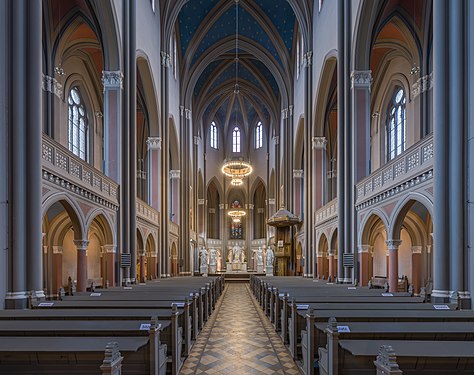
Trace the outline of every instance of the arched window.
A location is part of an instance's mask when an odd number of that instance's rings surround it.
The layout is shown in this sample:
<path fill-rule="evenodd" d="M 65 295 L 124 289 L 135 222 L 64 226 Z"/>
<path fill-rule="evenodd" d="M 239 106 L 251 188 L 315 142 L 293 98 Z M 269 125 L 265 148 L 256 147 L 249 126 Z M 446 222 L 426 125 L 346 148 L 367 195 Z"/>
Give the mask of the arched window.
<path fill-rule="evenodd" d="M 263 127 L 261 122 L 258 122 L 258 123 L 255 129 L 255 148 L 258 149 L 262 147 L 263 145 Z"/>
<path fill-rule="evenodd" d="M 218 133 L 217 128 L 215 122 L 213 122 L 211 123 L 210 132 L 210 144 L 211 148 L 217 149 L 218 147 Z"/>
<path fill-rule="evenodd" d="M 236 153 L 240 153 L 241 151 L 241 136 L 240 129 L 236 126 L 233 130 L 233 152 Z"/>
<path fill-rule="evenodd" d="M 77 86 L 70 89 L 68 100 L 68 114 L 69 118 L 68 131 L 68 144 L 69 150 L 82 159 L 87 161 L 88 141 L 87 142 L 88 135 L 88 129 L 87 116 L 83 100 Z"/>
<path fill-rule="evenodd" d="M 387 123 L 387 150 L 388 160 L 391 160 L 402 153 L 405 149 L 406 139 L 406 98 L 403 88 L 398 87 L 395 91 L 388 110 Z"/>
<path fill-rule="evenodd" d="M 242 223 L 241 221 L 235 222 L 231 220 L 231 239 L 242 239 L 243 237 L 243 228 Z M 237 200 L 236 200 L 231 204 L 231 208 L 233 209 L 242 208 L 241 203 Z"/>

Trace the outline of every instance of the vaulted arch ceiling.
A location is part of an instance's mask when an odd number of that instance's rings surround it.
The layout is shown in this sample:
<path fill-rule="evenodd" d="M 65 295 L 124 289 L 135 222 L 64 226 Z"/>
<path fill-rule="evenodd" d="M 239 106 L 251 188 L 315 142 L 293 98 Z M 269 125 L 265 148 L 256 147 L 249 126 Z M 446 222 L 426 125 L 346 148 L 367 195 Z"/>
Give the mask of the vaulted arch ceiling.
<path fill-rule="evenodd" d="M 267 126 L 272 121 L 277 121 L 280 109 L 287 105 L 292 94 L 293 60 L 293 49 L 297 27 L 297 18 L 294 12 L 295 4 L 291 4 L 286 0 L 237 0 L 196 0 L 191 0 L 181 7 L 176 23 L 181 60 L 182 101 L 193 108 L 193 115 L 195 122 L 202 122 L 207 127 L 214 120 L 226 131 L 236 119 L 246 127 L 246 133 L 259 120 Z M 236 64 L 236 3 L 238 7 L 238 64 Z M 237 77 L 239 88 L 239 94 L 233 93 Z"/>

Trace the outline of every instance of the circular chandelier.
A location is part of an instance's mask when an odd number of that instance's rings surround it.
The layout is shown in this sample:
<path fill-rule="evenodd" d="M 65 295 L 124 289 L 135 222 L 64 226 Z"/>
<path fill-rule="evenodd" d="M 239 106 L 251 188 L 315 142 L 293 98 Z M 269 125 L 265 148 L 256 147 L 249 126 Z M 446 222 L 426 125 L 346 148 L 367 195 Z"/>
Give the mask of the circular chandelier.
<path fill-rule="evenodd" d="M 242 178 L 249 176 L 252 172 L 253 168 L 249 163 L 242 160 L 234 160 L 230 161 L 226 161 L 222 167 L 221 171 L 227 176 L 234 179 L 238 179 L 242 180 Z"/>
<path fill-rule="evenodd" d="M 241 222 L 241 218 L 246 215 L 246 212 L 244 210 L 238 209 L 232 209 L 228 211 L 228 215 L 233 219 L 231 220 L 235 223 L 239 223 Z"/>
<path fill-rule="evenodd" d="M 231 183 L 231 185 L 236 186 L 241 186 L 243 184 L 243 180 L 239 178 L 232 178 Z"/>

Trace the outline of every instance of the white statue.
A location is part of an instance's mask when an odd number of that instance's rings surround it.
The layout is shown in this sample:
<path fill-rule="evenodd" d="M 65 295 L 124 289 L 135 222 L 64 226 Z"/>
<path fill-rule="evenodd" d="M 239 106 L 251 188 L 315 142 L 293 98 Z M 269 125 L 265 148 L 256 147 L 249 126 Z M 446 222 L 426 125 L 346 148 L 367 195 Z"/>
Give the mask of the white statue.
<path fill-rule="evenodd" d="M 209 264 L 212 266 L 217 264 L 217 256 L 218 258 L 217 250 L 212 248 L 211 250 L 210 248 L 210 259 Z"/>
<path fill-rule="evenodd" d="M 208 264 L 208 251 L 203 247 L 200 252 L 200 257 L 201 267 L 203 266 L 207 266 Z"/>
<path fill-rule="evenodd" d="M 267 267 L 271 267 L 273 266 L 274 258 L 274 254 L 272 249 L 270 248 L 268 248 L 266 254 L 266 265 Z"/>
<path fill-rule="evenodd" d="M 228 253 L 228 262 L 231 263 L 232 263 L 233 259 L 233 252 L 231 248 L 229 246 Z"/>
<path fill-rule="evenodd" d="M 241 260 L 242 254 L 242 249 L 240 246 L 236 245 L 235 245 L 232 250 L 233 256 L 233 262 L 239 263 L 242 262 L 242 258 Z"/>
<path fill-rule="evenodd" d="M 253 251 L 255 254 L 256 265 L 259 266 L 263 266 L 263 252 L 261 247 L 259 247 L 258 250 L 253 250 Z"/>

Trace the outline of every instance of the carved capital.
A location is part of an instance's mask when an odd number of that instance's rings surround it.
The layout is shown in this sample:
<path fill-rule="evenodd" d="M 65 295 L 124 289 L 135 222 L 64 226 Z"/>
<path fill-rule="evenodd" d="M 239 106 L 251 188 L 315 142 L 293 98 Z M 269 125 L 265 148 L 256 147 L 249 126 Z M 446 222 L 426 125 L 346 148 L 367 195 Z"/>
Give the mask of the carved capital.
<path fill-rule="evenodd" d="M 102 71 L 102 83 L 104 88 L 104 92 L 108 89 L 122 89 L 123 87 L 123 75 L 121 71 Z"/>
<path fill-rule="evenodd" d="M 313 53 L 312 51 L 307 51 L 303 56 L 303 65 L 306 67 L 308 67 L 312 65 L 312 61 Z"/>
<path fill-rule="evenodd" d="M 197 200 L 198 205 L 204 205 L 205 203 L 205 199 L 200 198 L 200 199 Z"/>
<path fill-rule="evenodd" d="M 275 145 L 279 145 L 279 136 L 274 136 L 273 138 Z"/>
<path fill-rule="evenodd" d="M 352 88 L 360 87 L 362 88 L 366 88 L 370 89 L 370 87 L 372 80 L 372 71 L 370 70 L 362 71 L 358 71 L 354 70 L 356 71 L 352 71 L 351 76 Z"/>
<path fill-rule="evenodd" d="M 397 251 L 399 247 L 402 242 L 401 240 L 386 240 L 386 243 L 389 251 Z"/>
<path fill-rule="evenodd" d="M 198 136 L 194 136 L 194 143 L 195 145 L 199 145 L 201 138 Z"/>
<path fill-rule="evenodd" d="M 412 246 L 411 248 L 412 254 L 421 254 L 422 252 L 423 247 L 421 246 Z"/>
<path fill-rule="evenodd" d="M 431 89 L 433 85 L 433 73 L 430 74 L 422 77 L 421 77 L 413 84 L 411 92 L 412 96 L 412 99 L 414 99 L 419 95 Z"/>
<path fill-rule="evenodd" d="M 282 109 L 281 114 L 282 112 L 282 119 L 287 119 L 288 117 L 288 108 L 284 108 L 286 109 Z"/>
<path fill-rule="evenodd" d="M 304 171 L 302 170 L 293 170 L 293 178 L 300 178 L 300 179 L 304 177 Z"/>
<path fill-rule="evenodd" d="M 180 179 L 180 170 L 170 170 L 169 175 L 171 180 L 172 179 Z"/>
<path fill-rule="evenodd" d="M 371 252 L 371 250 L 372 246 L 368 245 L 359 245 L 358 248 L 358 253 L 367 253 Z"/>
<path fill-rule="evenodd" d="M 162 148 L 162 138 L 160 137 L 148 137 L 147 141 L 146 141 L 148 148 L 148 150 L 158 150 Z"/>
<path fill-rule="evenodd" d="M 62 254 L 63 254 L 63 247 L 61 246 L 52 246 L 52 250 L 54 255 L 59 254 L 57 255 Z"/>
<path fill-rule="evenodd" d="M 220 205 L 219 203 L 219 209 L 221 210 L 225 209 L 225 204 L 221 203 Z"/>
<path fill-rule="evenodd" d="M 85 251 L 87 250 L 87 245 L 88 247 L 89 241 L 87 240 L 75 240 L 73 241 L 78 251 L 80 250 Z"/>
<path fill-rule="evenodd" d="M 321 149 L 325 150 L 326 149 L 327 141 L 326 137 L 312 137 L 312 148 L 315 149 Z"/>
<path fill-rule="evenodd" d="M 185 109 L 185 118 L 190 120 L 192 116 L 192 111 L 189 109 Z"/>
<path fill-rule="evenodd" d="M 43 90 L 51 93 L 58 97 L 60 99 L 62 98 L 63 94 L 63 86 L 53 77 L 48 76 L 43 74 L 42 84 L 42 88 Z"/>
<path fill-rule="evenodd" d="M 275 198 L 269 198 L 268 200 L 268 204 L 271 205 L 275 205 L 276 203 L 276 202 Z"/>
<path fill-rule="evenodd" d="M 161 65 L 166 68 L 170 68 L 171 66 L 171 55 L 164 51 L 161 51 Z"/>
<path fill-rule="evenodd" d="M 114 245 L 112 245 L 108 244 L 110 245 L 105 245 L 101 248 L 103 248 L 103 252 L 106 253 L 116 253 L 116 246 Z"/>

